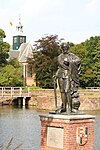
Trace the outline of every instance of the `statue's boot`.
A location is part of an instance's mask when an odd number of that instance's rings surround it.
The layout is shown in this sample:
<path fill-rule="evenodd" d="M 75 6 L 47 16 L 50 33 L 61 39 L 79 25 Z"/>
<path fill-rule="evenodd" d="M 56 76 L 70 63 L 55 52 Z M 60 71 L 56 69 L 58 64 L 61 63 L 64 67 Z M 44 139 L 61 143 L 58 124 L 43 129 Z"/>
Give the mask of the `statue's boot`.
<path fill-rule="evenodd" d="M 60 114 L 64 112 L 66 112 L 66 108 L 61 108 L 63 107 L 59 108 L 55 111 L 55 113 Z"/>

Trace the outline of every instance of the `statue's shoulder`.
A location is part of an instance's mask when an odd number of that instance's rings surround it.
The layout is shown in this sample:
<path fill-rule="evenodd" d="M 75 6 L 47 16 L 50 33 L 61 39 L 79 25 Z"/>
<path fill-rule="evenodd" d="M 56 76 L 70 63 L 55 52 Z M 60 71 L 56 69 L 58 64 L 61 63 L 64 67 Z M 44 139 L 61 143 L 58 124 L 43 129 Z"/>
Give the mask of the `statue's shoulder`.
<path fill-rule="evenodd" d="M 78 56 L 73 53 L 71 53 L 70 51 L 69 56 L 77 58 L 76 57 L 78 58 Z"/>
<path fill-rule="evenodd" d="M 69 55 L 70 60 L 80 61 L 78 62 L 82 61 L 81 60 L 78 56 L 73 53 L 70 52 Z"/>
<path fill-rule="evenodd" d="M 72 56 L 77 56 L 73 53 L 69 52 L 69 55 Z"/>
<path fill-rule="evenodd" d="M 62 53 L 57 57 L 60 58 L 63 56 L 63 53 Z"/>

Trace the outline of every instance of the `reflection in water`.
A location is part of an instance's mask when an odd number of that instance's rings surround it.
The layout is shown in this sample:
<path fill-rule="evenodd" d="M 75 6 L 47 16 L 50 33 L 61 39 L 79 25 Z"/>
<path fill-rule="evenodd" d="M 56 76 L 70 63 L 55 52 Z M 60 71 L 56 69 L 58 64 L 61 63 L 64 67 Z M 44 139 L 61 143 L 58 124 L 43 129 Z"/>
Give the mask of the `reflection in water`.
<path fill-rule="evenodd" d="M 21 108 L 17 108 L 10 106 L 0 106 L 0 146 L 2 143 L 5 148 L 12 137 L 13 139 L 11 146 L 11 149 L 14 148 L 20 144 L 22 144 L 22 146 L 18 149 L 23 150 L 40 150 L 40 121 L 39 114 L 42 112 L 37 112 L 37 111 L 32 108 L 34 107 L 27 108 L 23 107 Z M 95 123 L 95 150 L 99 150 L 100 148 L 99 140 L 100 138 L 100 111 L 85 111 L 85 114 L 91 114 L 96 116 Z"/>

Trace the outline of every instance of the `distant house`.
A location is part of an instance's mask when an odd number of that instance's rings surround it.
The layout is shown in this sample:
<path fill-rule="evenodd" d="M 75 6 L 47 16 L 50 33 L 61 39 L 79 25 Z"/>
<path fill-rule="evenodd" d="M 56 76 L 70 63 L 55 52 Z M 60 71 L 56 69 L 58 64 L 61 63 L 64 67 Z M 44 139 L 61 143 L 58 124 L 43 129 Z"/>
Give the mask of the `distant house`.
<path fill-rule="evenodd" d="M 35 80 L 35 76 L 32 71 L 32 67 L 29 66 L 28 61 L 27 63 L 28 58 L 32 58 L 33 56 L 33 48 L 31 44 L 30 43 L 26 43 L 26 37 L 23 33 L 23 26 L 22 26 L 20 18 L 19 17 L 19 22 L 17 26 L 16 27 L 16 35 L 13 36 L 13 44 L 9 52 L 9 58 L 10 60 L 14 58 L 17 58 L 20 63 L 22 67 L 22 74 L 23 86 L 30 86 L 34 85 L 35 87 L 36 83 Z"/>

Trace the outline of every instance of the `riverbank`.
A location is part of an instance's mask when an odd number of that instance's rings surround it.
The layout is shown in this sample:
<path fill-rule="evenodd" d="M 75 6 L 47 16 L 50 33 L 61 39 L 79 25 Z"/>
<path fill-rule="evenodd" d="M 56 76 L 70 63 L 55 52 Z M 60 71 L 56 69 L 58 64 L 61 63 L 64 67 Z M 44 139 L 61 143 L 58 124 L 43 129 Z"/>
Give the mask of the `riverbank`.
<path fill-rule="evenodd" d="M 49 90 L 47 89 L 44 89 L 40 90 L 33 90 L 32 92 L 32 96 L 29 102 L 29 105 L 33 105 L 39 109 L 47 109 L 51 110 L 55 108 L 54 94 L 54 90 L 50 89 Z M 80 106 L 80 110 L 100 110 L 100 89 L 88 89 L 84 90 L 79 90 L 80 100 L 81 105 Z M 61 106 L 61 99 L 59 90 L 57 90 L 57 105 L 60 106 Z"/>
<path fill-rule="evenodd" d="M 30 106 L 33 106 L 38 109 L 51 110 L 55 109 L 54 90 L 52 89 L 33 89 L 35 90 L 30 90 L 30 94 L 31 96 L 28 102 L 29 107 Z M 79 90 L 80 100 L 81 105 L 80 106 L 80 110 L 100 110 L 100 89 L 87 89 L 83 90 Z M 4 101 L 2 97 L 0 101 L 1 103 L 1 105 L 11 105 L 13 100 L 13 98 L 5 98 Z M 57 105 L 60 106 L 61 104 L 61 99 L 59 90 L 55 91 L 57 92 Z"/>

